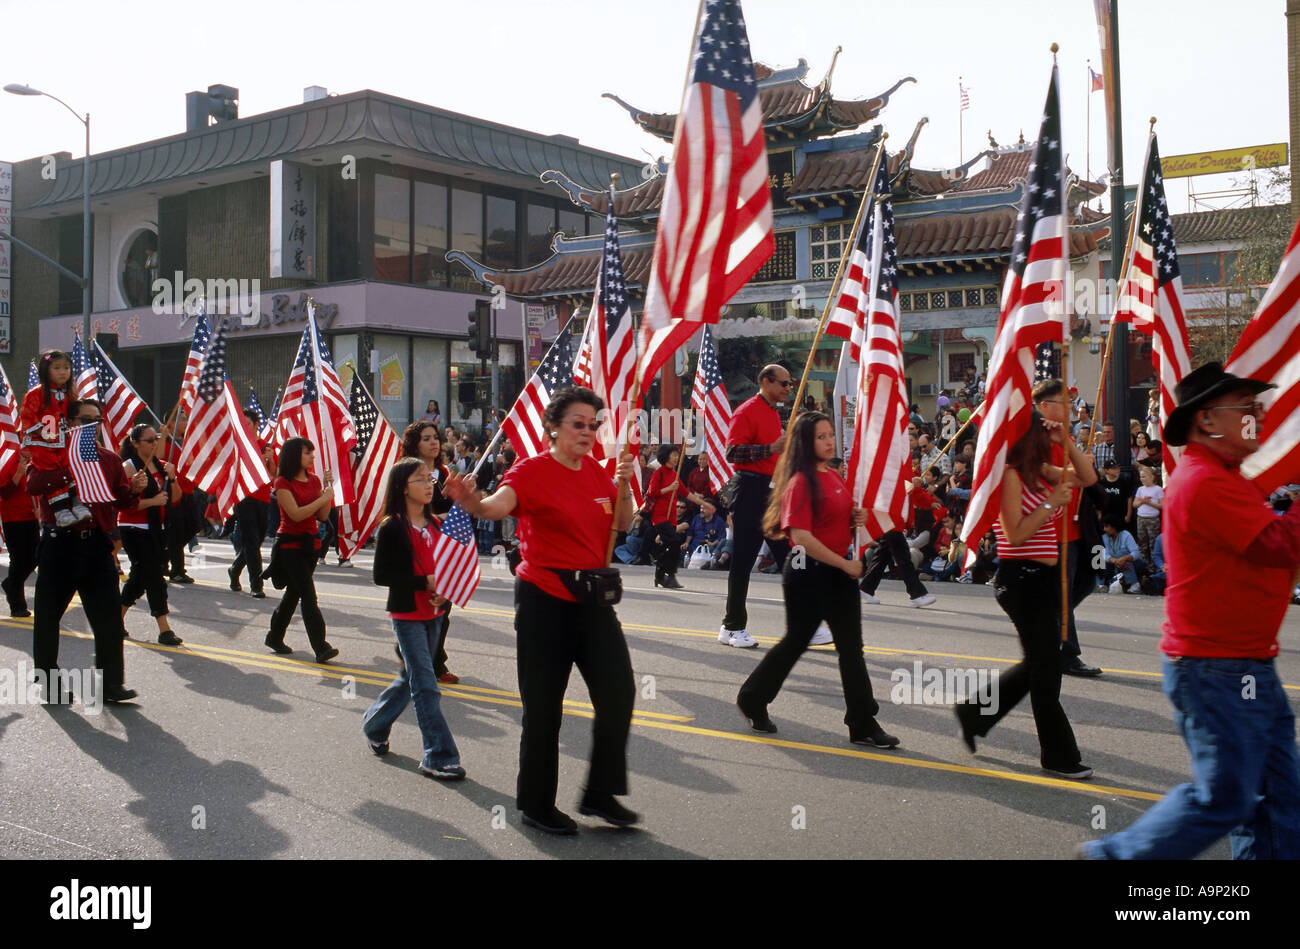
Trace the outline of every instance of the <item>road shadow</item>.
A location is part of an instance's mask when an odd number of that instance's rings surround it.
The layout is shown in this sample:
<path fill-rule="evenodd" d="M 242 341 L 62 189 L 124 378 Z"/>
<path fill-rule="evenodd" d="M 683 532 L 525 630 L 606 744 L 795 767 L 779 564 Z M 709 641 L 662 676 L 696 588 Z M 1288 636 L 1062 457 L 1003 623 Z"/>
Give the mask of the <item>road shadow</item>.
<path fill-rule="evenodd" d="M 360 804 L 351 812 L 354 817 L 399 842 L 417 848 L 431 857 L 442 859 L 469 859 L 474 860 L 497 859 L 494 855 L 475 842 L 470 832 L 420 813 L 370 800 Z M 458 782 L 439 782 L 429 779 L 428 783 L 439 787 L 429 789 L 431 795 L 442 793 L 463 793 L 466 786 L 472 784 L 468 779 Z M 490 814 L 484 814 L 484 825 L 490 828 Z M 431 801 L 431 807 L 437 805 L 435 796 Z"/>
<path fill-rule="evenodd" d="M 291 705 L 272 696 L 285 694 L 272 675 L 264 672 L 246 672 L 234 663 L 198 654 L 189 654 L 183 651 L 163 653 L 163 657 L 177 677 L 186 681 L 186 689 L 199 694 L 230 701 L 272 714 L 283 714 L 292 711 Z"/>

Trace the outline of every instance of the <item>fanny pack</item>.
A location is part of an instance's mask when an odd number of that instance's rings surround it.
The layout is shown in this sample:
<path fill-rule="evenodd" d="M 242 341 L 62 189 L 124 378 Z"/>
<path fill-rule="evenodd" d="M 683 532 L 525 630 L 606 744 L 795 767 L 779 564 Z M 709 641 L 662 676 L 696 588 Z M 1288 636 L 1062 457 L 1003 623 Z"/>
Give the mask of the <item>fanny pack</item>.
<path fill-rule="evenodd" d="M 547 568 L 556 575 L 567 590 L 582 604 L 612 606 L 620 603 L 622 591 L 621 574 L 617 568 L 608 567 L 576 571 Z"/>

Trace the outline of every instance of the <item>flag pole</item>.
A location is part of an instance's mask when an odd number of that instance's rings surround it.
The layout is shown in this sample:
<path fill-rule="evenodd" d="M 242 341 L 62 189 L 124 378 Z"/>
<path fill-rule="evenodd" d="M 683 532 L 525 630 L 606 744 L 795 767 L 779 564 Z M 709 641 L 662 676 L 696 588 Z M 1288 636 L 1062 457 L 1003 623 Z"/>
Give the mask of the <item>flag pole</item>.
<path fill-rule="evenodd" d="M 616 440 L 614 461 L 616 470 L 621 460 L 621 447 L 629 441 L 632 418 L 631 406 L 636 404 L 641 395 L 640 353 L 637 355 L 631 398 L 627 402 L 629 410 L 624 421 L 622 438 Z M 612 521 L 606 549 L 605 560 L 606 565 L 611 563 L 623 504 L 623 488 L 630 482 L 620 475 L 616 480 L 616 488 Z M 617 184 L 621 176 L 616 172 L 610 174 L 609 200 L 611 213 L 613 212 Z M 696 23 L 698 32 L 699 17 L 703 12 L 704 6 L 701 0 Z M 596 318 L 596 306 L 594 302 L 588 320 Z M 632 326 L 634 347 L 637 347 L 637 334 Z M 616 412 L 616 406 L 608 409 Z M 692 52 L 695 47 L 692 39 Z"/>
<path fill-rule="evenodd" d="M 1089 184 L 1091 184 L 1090 165 L 1091 102 L 1092 88 L 1092 72 L 1090 66 L 1090 58 L 1086 62 L 1086 69 L 1088 73 L 1086 117 L 1085 176 Z M 1085 202 L 1085 206 L 1090 203 L 1091 195 Z"/>
<path fill-rule="evenodd" d="M 963 77 L 959 75 L 959 141 L 958 168 L 962 163 L 964 154 L 963 135 L 963 114 L 964 110 L 962 106 L 962 81 Z"/>
<path fill-rule="evenodd" d="M 319 358 L 319 345 L 318 330 L 315 318 L 315 305 L 314 298 L 308 294 L 307 305 L 312 347 L 311 357 L 315 370 L 318 390 L 321 384 L 321 378 Z M 334 488 L 334 478 L 333 471 L 330 466 L 330 451 L 322 451 L 317 454 L 322 460 L 322 470 L 325 475 L 329 487 Z"/>
<path fill-rule="evenodd" d="M 1064 420 L 1062 424 L 1066 440 L 1066 446 L 1062 469 L 1062 480 L 1066 477 L 1070 461 L 1068 452 L 1070 405 L 1068 386 L 1069 372 L 1069 329 L 1071 316 L 1069 284 L 1070 271 L 1069 262 L 1069 205 L 1068 182 L 1063 173 L 1063 193 L 1061 197 L 1066 220 L 1061 249 L 1065 268 L 1060 305 L 1062 313 L 1061 359 L 1060 366 L 1062 382 L 1061 400 L 1064 408 Z M 1061 614 L 1060 638 L 1063 643 L 1068 639 L 1069 599 L 1068 554 L 1068 520 L 1070 503 L 1067 503 L 1061 513 L 1059 566 L 1060 570 Z M 1058 44 L 1053 42 L 1050 48 L 1053 55 L 1054 71 L 1057 63 Z"/>
<path fill-rule="evenodd" d="M 964 431 L 974 422 L 976 418 L 983 410 L 987 402 L 982 402 L 971 413 L 966 422 L 962 424 L 955 434 L 953 435 L 936 456 L 934 461 L 921 472 L 920 477 L 924 478 L 925 473 L 933 469 L 939 457 L 947 454 L 956 443 Z"/>
<path fill-rule="evenodd" d="M 121 371 L 112 362 L 105 351 L 101 347 L 96 337 L 92 344 L 106 364 L 111 367 L 128 390 L 139 399 L 153 420 L 161 427 L 162 422 L 145 401 L 139 395 L 134 389 Z"/>
<path fill-rule="evenodd" d="M 798 414 L 817 348 L 824 331 L 827 320 L 836 302 L 838 291 L 842 283 L 847 262 L 860 236 L 860 231 L 866 210 L 873 198 L 875 182 L 879 165 L 885 153 L 884 144 L 889 136 L 886 131 L 881 136 L 864 193 L 849 240 L 845 242 L 845 248 L 810 349 L 809 354 L 792 407 L 787 428 L 787 432 Z"/>

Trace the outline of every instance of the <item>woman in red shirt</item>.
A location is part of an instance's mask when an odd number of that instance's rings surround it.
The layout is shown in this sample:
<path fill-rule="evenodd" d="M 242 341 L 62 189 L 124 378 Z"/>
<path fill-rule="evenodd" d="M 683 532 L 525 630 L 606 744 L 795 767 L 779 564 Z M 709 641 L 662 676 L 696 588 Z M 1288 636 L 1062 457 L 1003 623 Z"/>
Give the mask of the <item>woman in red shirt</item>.
<path fill-rule="evenodd" d="M 444 491 L 449 471 L 443 460 L 443 443 L 437 424 L 430 421 L 419 421 L 408 426 L 403 433 L 402 446 L 402 457 L 419 459 L 430 469 L 434 481 L 431 508 L 434 515 L 439 519 L 449 511 L 452 503 L 446 496 Z M 439 683 L 456 684 L 460 678 L 449 670 L 445 642 L 449 627 L 450 607 L 449 603 L 441 622 L 440 638 L 434 656 L 434 665 Z M 396 648 L 400 659 L 401 655 L 400 645 Z"/>
<path fill-rule="evenodd" d="M 317 662 L 321 664 L 338 655 L 338 650 L 327 643 L 325 622 L 319 608 L 313 578 L 320 543 L 317 524 L 329 517 L 333 499 L 332 480 L 328 471 L 325 486 L 312 472 L 315 448 L 309 440 L 299 437 L 286 440 L 281 452 L 277 477 L 271 487 L 281 513 L 280 524 L 272 557 L 285 580 L 285 592 L 272 617 L 265 644 L 279 655 L 293 652 L 283 639 L 300 600 L 304 624 Z"/>
<path fill-rule="evenodd" d="M 163 508 L 179 500 L 180 492 L 175 480 L 176 471 L 170 462 L 160 462 L 156 451 L 159 437 L 154 428 L 144 423 L 134 426 L 119 448 L 126 476 L 131 479 L 138 470 L 148 475 L 145 488 L 134 508 L 118 512 L 118 523 L 123 545 L 131 565 L 130 574 L 121 589 L 121 605 L 123 624 L 129 609 L 142 595 L 146 595 L 150 611 L 159 626 L 158 643 L 178 647 L 183 641 L 169 628 L 167 586 L 164 575 L 165 543 L 163 528 Z"/>
<path fill-rule="evenodd" d="M 459 753 L 440 707 L 441 696 L 432 658 L 441 639 L 447 601 L 432 590 L 434 565 L 433 552 L 439 534 L 438 522 L 433 513 L 434 479 L 429 468 L 417 458 L 402 458 L 390 470 L 384 510 L 386 515 L 377 530 L 374 565 L 374 583 L 389 588 L 387 607 L 404 660 L 401 674 L 385 689 L 365 713 L 362 726 L 372 753 L 387 755 L 392 724 L 413 700 L 425 750 L 418 769 L 427 776 L 444 780 L 459 780 L 467 774 L 459 762 Z"/>
<path fill-rule="evenodd" d="M 992 693 L 992 706 L 982 707 L 978 699 L 954 706 L 962 738 L 971 754 L 976 750 L 975 736 L 983 736 L 1028 694 L 1040 744 L 1040 759 L 1043 769 L 1061 777 L 1079 780 L 1091 777 L 1093 770 L 1083 765 L 1073 730 L 1060 702 L 1061 665 L 1060 658 L 1060 576 L 1058 568 L 1062 514 L 1072 496 L 1072 481 L 1066 470 L 1049 464 L 1053 442 L 1066 445 L 1076 470 L 1083 469 L 1084 457 L 1072 441 L 1067 441 L 1062 423 L 1049 421 L 1035 410 L 1028 430 L 1008 452 L 1000 492 L 1000 517 L 994 525 L 999 560 L 994 582 L 996 601 L 1012 620 L 1021 642 L 1024 660 L 1001 674 Z"/>
<path fill-rule="evenodd" d="M 804 412 L 795 421 L 778 465 L 762 529 L 769 536 L 784 532 L 796 547 L 784 564 L 782 588 L 786 609 L 786 634 L 743 683 L 736 703 L 755 731 L 776 733 L 766 710 L 823 620 L 829 625 L 838 656 L 839 669 L 847 710 L 845 717 L 852 743 L 887 748 L 898 746 L 899 739 L 886 733 L 875 719 L 880 707 L 873 695 L 862 652 L 861 604 L 855 581 L 863 575 L 863 562 L 848 556 L 854 529 L 865 522 L 865 512 L 854 508 L 845 480 L 829 464 L 836 454 L 835 434 L 830 418 L 819 412 Z"/>
<path fill-rule="evenodd" d="M 672 445 L 661 445 L 658 451 L 659 467 L 655 469 L 645 492 L 646 505 L 650 510 L 649 520 L 652 526 L 647 538 L 650 542 L 649 555 L 656 565 L 654 584 L 671 589 L 681 589 L 682 585 L 675 578 L 680 563 L 684 533 L 678 530 L 678 498 L 698 504 L 701 499 L 697 494 L 688 492 L 676 474 L 680 455 L 679 449 Z"/>
<path fill-rule="evenodd" d="M 26 601 L 25 584 L 36 568 L 40 529 L 33 500 L 26 490 L 26 477 L 29 463 L 27 453 L 20 453 L 12 479 L 0 488 L 0 521 L 3 527 L 4 542 L 9 554 L 9 570 L 1 585 L 7 597 L 11 617 L 24 618 L 32 615 Z"/>
<path fill-rule="evenodd" d="M 558 778 L 558 745 L 564 694 L 572 667 L 576 664 L 587 686 L 595 712 L 591 763 L 579 811 L 619 826 L 634 824 L 639 817 L 614 798 L 627 793 L 626 743 L 636 691 L 628 649 L 613 607 L 582 590 L 586 572 L 607 567 L 608 543 L 619 507 L 618 530 L 627 530 L 633 515 L 629 482 L 633 472 L 631 454 L 623 455 L 616 471 L 623 488 L 620 504 L 614 482 L 590 455 L 601 425 L 596 421 L 604 402 L 589 389 L 569 387 L 559 390 L 545 409 L 542 422 L 552 444 L 548 452 L 520 461 L 510 468 L 501 487 L 486 499 L 479 494 L 472 476 L 451 476 L 446 493 L 473 517 L 497 520 L 512 514 L 517 517 L 522 559 L 516 573 L 515 614 L 519 683 L 524 712 L 517 800 L 524 824 L 553 834 L 576 834 L 576 822 L 555 807 Z"/>

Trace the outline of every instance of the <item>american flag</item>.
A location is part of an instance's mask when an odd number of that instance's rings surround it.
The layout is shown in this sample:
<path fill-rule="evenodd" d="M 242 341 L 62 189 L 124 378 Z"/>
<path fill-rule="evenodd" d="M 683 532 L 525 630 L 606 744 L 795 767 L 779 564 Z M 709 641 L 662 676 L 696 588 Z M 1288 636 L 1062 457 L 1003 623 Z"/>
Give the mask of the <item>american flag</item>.
<path fill-rule="evenodd" d="M 296 360 L 285 388 L 278 418 L 279 445 L 294 435 L 307 438 L 316 447 L 314 473 L 324 484 L 326 471 L 334 472 L 335 504 L 342 506 L 355 501 L 349 453 L 356 445 L 357 438 L 348 409 L 348 403 L 333 365 L 328 346 L 318 331 L 313 306 L 308 304 L 308 324 L 304 330 Z"/>
<path fill-rule="evenodd" d="M 71 356 L 72 366 L 73 394 L 76 399 L 96 399 L 98 390 L 95 371 L 79 335 L 74 338 Z"/>
<path fill-rule="evenodd" d="M 691 406 L 695 413 L 697 434 L 703 429 L 703 449 L 709 456 L 709 482 L 714 492 L 720 492 L 736 471 L 725 458 L 726 438 L 731 426 L 732 412 L 726 389 L 724 385 L 710 328 L 706 325 L 702 332 L 696 375 L 691 396 Z"/>
<path fill-rule="evenodd" d="M 969 87 L 966 87 L 959 82 L 959 88 L 960 106 L 959 111 L 967 111 L 970 107 Z"/>
<path fill-rule="evenodd" d="M 601 266 L 583 344 L 589 346 L 589 366 L 581 369 L 590 373 L 589 387 L 603 400 L 607 408 L 600 439 L 604 446 L 603 454 L 612 458 L 617 456 L 619 447 L 623 444 L 628 416 L 640 407 L 640 393 L 633 399 L 637 355 L 631 308 L 621 260 L 612 190 L 605 231 Z M 636 445 L 636 433 L 633 425 L 630 443 Z"/>
<path fill-rule="evenodd" d="M 234 388 L 226 373 L 226 343 L 223 323 L 218 323 L 200 368 L 193 409 L 189 417 L 185 442 L 176 466 L 179 473 L 209 494 L 215 495 L 219 513 L 223 518 L 229 515 L 236 503 L 270 483 L 271 478 L 262 462 L 260 452 L 245 423 Z"/>
<path fill-rule="evenodd" d="M 19 459 L 21 441 L 18 431 L 20 420 L 20 413 L 17 401 L 7 376 L 0 366 L 0 484 L 7 483 L 12 476 Z"/>
<path fill-rule="evenodd" d="M 106 481 L 99 460 L 99 448 L 95 439 L 96 423 L 74 427 L 69 432 L 71 449 L 68 454 L 70 467 L 72 471 L 80 500 L 85 503 L 112 503 L 115 499 Z"/>
<path fill-rule="evenodd" d="M 258 431 L 258 435 L 262 442 L 273 441 L 278 425 L 278 418 L 280 413 L 282 394 L 282 388 L 277 394 L 271 410 L 269 414 L 264 414 Z"/>
<path fill-rule="evenodd" d="M 546 450 L 548 443 L 542 422 L 543 413 L 554 392 L 573 383 L 574 348 L 570 326 L 566 324 L 557 336 L 538 368 L 513 405 L 502 424 L 502 431 L 511 441 L 521 458 L 536 456 Z"/>
<path fill-rule="evenodd" d="M 1053 342 L 1049 341 L 1041 344 L 1035 349 L 1035 360 L 1034 383 L 1060 378 L 1060 353 Z"/>
<path fill-rule="evenodd" d="M 254 412 L 257 417 L 257 423 L 256 427 L 259 434 L 267 422 L 266 414 L 262 408 L 258 399 L 254 388 L 250 385 L 250 394 L 245 408 Z"/>
<path fill-rule="evenodd" d="M 382 515 L 389 469 L 401 458 L 401 442 L 398 434 L 377 405 L 357 374 L 353 374 L 349 408 L 356 430 L 358 459 L 353 477 L 357 500 L 341 507 L 339 521 L 339 542 L 340 556 L 347 559 L 363 546 Z"/>
<path fill-rule="evenodd" d="M 39 387 L 39 374 L 34 360 L 29 361 L 29 369 L 27 390 L 30 391 Z"/>
<path fill-rule="evenodd" d="M 706 0 L 692 49 L 691 69 L 674 135 L 674 153 L 663 195 L 642 325 L 643 342 L 639 380 L 643 393 L 663 363 L 705 323 L 717 323 L 721 308 L 771 256 L 775 245 L 762 107 L 740 4 L 737 0 Z"/>
<path fill-rule="evenodd" d="M 870 262 L 867 248 L 870 240 L 871 216 L 875 213 L 872 208 L 869 213 L 863 213 L 859 231 L 855 236 L 845 275 L 840 288 L 841 292 L 834 309 L 825 326 L 825 332 L 849 340 L 851 358 L 856 363 L 861 361 L 860 346 L 865 324 L 865 315 L 870 309 L 867 298 L 870 278 Z M 883 168 L 886 163 L 886 156 L 881 152 L 878 167 Z M 872 200 L 869 192 L 862 197 L 864 202 Z M 879 191 L 873 184 L 872 193 Z"/>
<path fill-rule="evenodd" d="M 979 542 L 1000 515 L 1000 491 L 1008 450 L 1027 432 L 1032 413 L 1031 394 L 1036 348 L 1044 342 L 1064 342 L 1067 319 L 1065 285 L 1068 270 L 1064 159 L 1061 147 L 1061 123 L 1058 68 L 1053 66 L 1045 108 L 1025 187 L 1008 273 L 1003 289 L 998 328 L 988 372 L 984 422 L 980 427 L 976 451 L 977 465 L 961 538 L 968 543 L 967 565 L 973 563 Z"/>
<path fill-rule="evenodd" d="M 473 537 L 472 521 L 466 511 L 458 504 L 454 504 L 440 526 L 440 533 L 434 548 L 433 592 L 462 607 L 466 607 L 480 580 L 480 570 L 478 556 Z"/>
<path fill-rule="evenodd" d="M 208 347 L 211 336 L 211 330 L 205 314 L 200 313 L 196 319 L 194 331 L 183 375 L 180 396 L 180 411 L 188 415 L 192 413 L 201 364 Z"/>
<path fill-rule="evenodd" d="M 1090 92 L 1101 91 L 1104 89 L 1104 82 L 1103 75 L 1094 72 L 1089 65 L 1088 69 L 1090 81 Z"/>
<path fill-rule="evenodd" d="M 1117 324 L 1130 322 L 1140 330 L 1153 336 L 1153 363 L 1160 390 L 1160 418 L 1162 427 L 1175 406 L 1174 387 L 1191 370 L 1189 342 L 1182 300 L 1183 286 L 1171 219 L 1167 206 L 1156 139 L 1153 133 L 1150 138 L 1140 202 L 1135 214 L 1126 282 L 1120 295 L 1113 319 Z M 1182 453 L 1179 447 L 1167 446 L 1162 454 L 1166 471 L 1172 471 Z"/>
<path fill-rule="evenodd" d="M 1258 451 L 1242 462 L 1241 471 L 1267 493 L 1282 485 L 1300 481 L 1300 226 L 1298 222 L 1274 279 L 1255 314 L 1246 326 L 1226 368 L 1236 375 L 1275 383 L 1278 388 L 1261 393 L 1255 397 L 1264 403 L 1268 416 Z"/>
<path fill-rule="evenodd" d="M 116 447 L 128 435 L 135 419 L 140 412 L 147 411 L 147 405 L 129 384 L 96 341 L 90 356 L 97 375 L 103 416 L 108 444 Z"/>
<path fill-rule="evenodd" d="M 898 258 L 886 163 L 881 160 L 872 190 L 863 199 L 871 203 L 854 256 L 863 258 L 862 278 L 868 282 L 853 295 L 857 308 L 854 322 L 860 355 L 853 437 L 848 460 L 848 487 L 855 506 L 866 509 L 865 535 L 868 540 L 905 527 L 909 513 L 910 455 L 907 433 L 908 407 L 897 303 Z"/>

